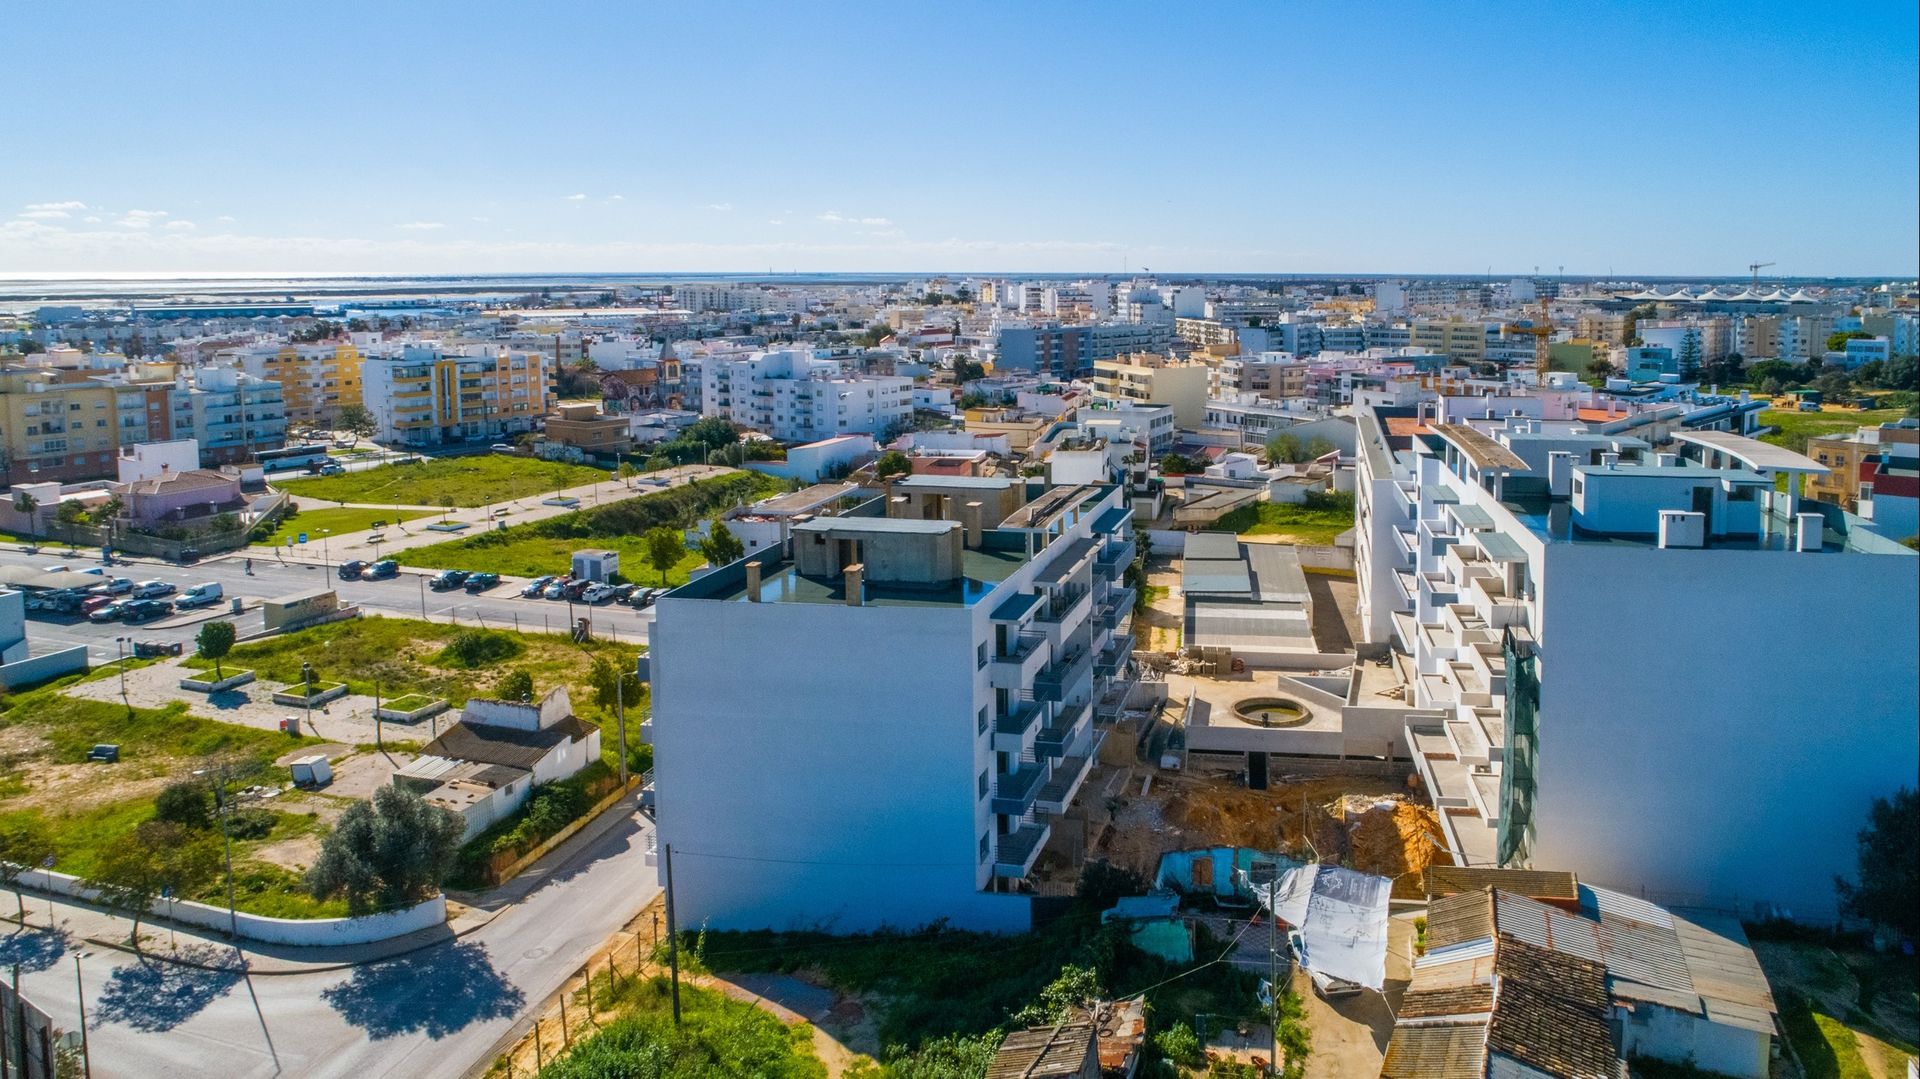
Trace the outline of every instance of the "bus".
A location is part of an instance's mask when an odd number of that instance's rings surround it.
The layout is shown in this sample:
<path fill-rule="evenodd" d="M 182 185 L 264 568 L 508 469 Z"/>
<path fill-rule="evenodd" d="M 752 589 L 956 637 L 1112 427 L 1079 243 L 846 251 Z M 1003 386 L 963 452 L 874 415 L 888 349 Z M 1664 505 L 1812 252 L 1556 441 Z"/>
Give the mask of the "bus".
<path fill-rule="evenodd" d="M 326 444 L 320 443 L 260 451 L 256 455 L 257 462 L 266 472 L 309 469 L 328 460 Z"/>

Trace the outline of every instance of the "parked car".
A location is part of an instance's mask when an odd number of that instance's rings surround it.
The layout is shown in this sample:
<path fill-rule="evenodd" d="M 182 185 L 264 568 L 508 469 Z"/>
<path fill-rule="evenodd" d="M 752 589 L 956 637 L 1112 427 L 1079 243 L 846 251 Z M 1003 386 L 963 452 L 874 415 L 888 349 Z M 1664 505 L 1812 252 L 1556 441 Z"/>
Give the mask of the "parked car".
<path fill-rule="evenodd" d="M 564 598 L 570 601 L 581 602 L 587 590 L 596 583 L 586 579 L 571 580 L 566 584 L 563 594 Z"/>
<path fill-rule="evenodd" d="M 149 640 L 136 642 L 133 650 L 136 658 L 152 658 L 166 656 L 178 656 L 182 654 L 183 648 L 182 643 L 177 641 L 170 642 Z"/>
<path fill-rule="evenodd" d="M 110 605 L 114 602 L 111 597 L 104 595 L 93 595 L 83 601 L 80 608 L 81 613 L 91 616 L 94 611 Z"/>
<path fill-rule="evenodd" d="M 177 557 L 177 561 L 183 565 L 193 563 L 198 561 L 200 557 L 200 553 L 197 547 L 189 546 L 181 549 Z"/>
<path fill-rule="evenodd" d="M 564 598 L 568 582 L 557 580 L 543 588 L 541 593 L 543 597 L 550 600 Z"/>
<path fill-rule="evenodd" d="M 168 582 L 157 580 L 148 580 L 135 585 L 131 592 L 132 596 L 137 599 L 148 599 L 168 595 L 177 591 L 176 586 Z"/>
<path fill-rule="evenodd" d="M 493 453 L 512 454 L 517 452 L 517 448 L 511 444 L 495 443 L 490 448 Z"/>
<path fill-rule="evenodd" d="M 500 575 L 488 572 L 473 573 L 465 579 L 464 590 L 469 593 L 479 593 L 497 586 L 500 581 Z"/>
<path fill-rule="evenodd" d="M 216 582 L 206 582 L 190 587 L 176 602 L 176 606 L 181 609 L 194 608 L 216 604 L 223 598 L 223 586 Z"/>
<path fill-rule="evenodd" d="M 377 580 L 391 578 L 397 576 L 399 565 L 396 560 L 384 559 L 366 566 L 362 574 L 364 580 Z"/>
<path fill-rule="evenodd" d="M 108 595 L 124 595 L 130 593 L 136 585 L 132 578 L 122 577 L 109 578 L 102 586 L 95 587 L 103 587 Z"/>
<path fill-rule="evenodd" d="M 117 600 L 108 602 L 88 612 L 87 616 L 90 622 L 99 623 L 106 623 L 118 620 L 126 616 L 128 608 L 134 603 L 143 601 L 127 600 Z"/>
<path fill-rule="evenodd" d="M 527 598 L 532 598 L 541 596 L 546 588 L 558 578 L 552 575 L 544 575 L 531 580 L 521 591 L 520 596 Z"/>
<path fill-rule="evenodd" d="M 428 583 L 431 588 L 440 591 L 451 590 L 459 587 L 467 581 L 470 575 L 468 571 L 453 569 L 447 569 L 433 576 Z"/>
<path fill-rule="evenodd" d="M 626 583 L 613 586 L 614 592 L 613 600 L 617 603 L 627 602 L 639 586 L 633 583 Z"/>
<path fill-rule="evenodd" d="M 667 590 L 659 588 L 647 588 L 635 594 L 634 607 L 642 609 L 650 606 Z"/>
<path fill-rule="evenodd" d="M 161 599 L 137 599 L 126 602 L 123 618 L 130 623 L 144 622 L 173 613 L 174 607 L 171 602 Z"/>
<path fill-rule="evenodd" d="M 601 604 L 613 599 L 615 595 L 615 590 L 613 586 L 603 583 L 594 583 L 582 591 L 580 599 L 584 602 L 590 604 Z"/>
<path fill-rule="evenodd" d="M 340 564 L 338 571 L 339 578 L 343 580 L 352 580 L 359 579 L 369 564 L 362 560 L 350 560 Z"/>

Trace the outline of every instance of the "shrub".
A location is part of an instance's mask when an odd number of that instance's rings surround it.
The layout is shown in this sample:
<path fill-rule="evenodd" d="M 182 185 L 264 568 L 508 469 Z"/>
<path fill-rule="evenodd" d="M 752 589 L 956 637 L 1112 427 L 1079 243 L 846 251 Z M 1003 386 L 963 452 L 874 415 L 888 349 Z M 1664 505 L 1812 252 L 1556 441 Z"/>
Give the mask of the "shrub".
<path fill-rule="evenodd" d="M 511 635 L 498 631 L 475 629 L 464 631 L 455 636 L 435 658 L 438 663 L 472 669 L 493 665 L 515 657 L 524 651 L 524 644 Z"/>
<path fill-rule="evenodd" d="M 184 780 L 167 785 L 155 798 L 154 819 L 197 829 L 207 829 L 213 824 L 211 792 L 206 785 L 192 780 Z"/>
<path fill-rule="evenodd" d="M 522 668 L 514 668 L 504 673 L 496 683 L 494 689 L 496 699 L 510 701 L 528 701 L 532 699 L 534 691 L 534 685 L 530 672 Z"/>
<path fill-rule="evenodd" d="M 1182 1067 L 1196 1068 L 1205 1067 L 1206 1059 L 1198 1038 L 1192 1028 L 1183 1022 L 1176 1022 L 1172 1027 L 1153 1036 L 1153 1045 L 1162 1057 Z"/>
<path fill-rule="evenodd" d="M 276 814 L 269 810 L 258 808 L 251 808 L 232 811 L 228 821 L 228 829 L 232 838 L 238 840 L 264 839 L 272 830 L 276 821 Z"/>

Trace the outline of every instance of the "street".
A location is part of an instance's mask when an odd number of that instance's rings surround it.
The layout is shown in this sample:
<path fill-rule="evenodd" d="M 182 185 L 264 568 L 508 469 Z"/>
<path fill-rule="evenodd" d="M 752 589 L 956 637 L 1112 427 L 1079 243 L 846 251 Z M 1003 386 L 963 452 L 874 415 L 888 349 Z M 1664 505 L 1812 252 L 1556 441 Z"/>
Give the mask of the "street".
<path fill-rule="evenodd" d="M 467 936 L 396 958 L 331 972 L 250 976 L 140 961 L 130 954 L 44 933 L 0 937 L 0 953 L 14 943 L 23 992 L 67 1030 L 78 1023 L 73 955 L 82 956 L 93 1075 L 98 1079 L 162 1077 L 462 1077 L 486 1059 L 526 1011 L 542 1004 L 605 940 L 659 893 L 654 871 L 643 859 L 652 826 L 627 802 L 610 811 L 625 814 L 608 830 L 548 870 L 534 892 Z M 204 948 L 209 961 L 232 952 L 210 940 Z"/>
<path fill-rule="evenodd" d="M 40 611 L 31 612 L 26 630 L 35 655 L 77 645 L 88 647 L 94 665 L 114 661 L 120 653 L 115 638 L 182 642 L 189 652 L 200 623 L 215 617 L 230 617 L 230 601 L 237 596 L 249 601 L 247 611 L 234 619 L 242 639 L 263 631 L 257 602 L 320 586 L 336 589 L 343 602 L 356 604 L 369 613 L 537 632 L 567 632 L 570 605 L 560 600 L 524 599 L 517 594 L 524 581 L 513 577 L 477 596 L 458 590 L 437 593 L 425 585 L 433 571 L 403 570 L 398 577 L 380 581 L 342 581 L 322 563 L 283 563 L 254 551 L 252 576 L 247 575 L 243 553 L 183 566 L 147 559 L 113 566 L 110 574 L 140 581 L 159 579 L 183 589 L 200 582 L 219 582 L 226 593 L 219 604 L 140 625 L 89 622 L 85 618 Z M 645 642 L 654 612 L 617 604 L 593 606 L 571 604 L 571 616 L 590 618 L 596 638 Z M 32 556 L 12 545 L 0 549 L 0 565 L 31 567 L 65 564 L 75 569 L 89 568 L 87 562 L 48 545 Z"/>

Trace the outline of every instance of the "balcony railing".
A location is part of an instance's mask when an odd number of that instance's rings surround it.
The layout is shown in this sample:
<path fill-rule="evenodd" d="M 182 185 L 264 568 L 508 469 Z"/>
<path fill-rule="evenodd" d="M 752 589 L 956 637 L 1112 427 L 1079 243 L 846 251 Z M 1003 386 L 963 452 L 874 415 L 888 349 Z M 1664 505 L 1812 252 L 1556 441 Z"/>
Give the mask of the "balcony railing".
<path fill-rule="evenodd" d="M 1050 600 L 1043 605 L 1036 617 L 1038 621 L 1054 624 L 1060 624 L 1075 616 L 1079 607 L 1089 594 L 1089 590 L 1086 586 L 1074 585 L 1057 590 Z"/>
<path fill-rule="evenodd" d="M 1097 558 L 1096 565 L 1099 570 L 1109 573 L 1129 565 L 1134 559 L 1137 548 L 1136 541 L 1129 535 L 1123 539 L 1108 541 Z"/>
<path fill-rule="evenodd" d="M 1058 702 L 1064 698 L 1065 693 L 1087 675 L 1091 665 L 1091 657 L 1086 649 L 1082 648 L 1056 660 L 1036 675 L 1034 682 L 1034 694 L 1037 699 L 1049 702 Z"/>
<path fill-rule="evenodd" d="M 998 836 L 994 864 L 995 876 L 1010 878 L 1022 878 L 1026 876 L 1047 839 L 1050 831 L 1050 825 L 1030 821 L 1011 832 Z"/>
<path fill-rule="evenodd" d="M 1046 767 L 1036 762 L 1028 762 L 1016 771 L 999 775 L 995 780 L 991 809 L 994 813 L 1012 816 L 1023 816 L 1033 804 L 1034 798 L 1047 776 Z"/>
<path fill-rule="evenodd" d="M 1036 753 L 1051 758 L 1058 758 L 1064 755 L 1066 747 L 1072 742 L 1075 734 L 1089 714 L 1089 707 L 1085 702 L 1066 707 L 1042 728 L 1035 741 Z"/>
<path fill-rule="evenodd" d="M 1107 649 L 1101 652 L 1097 658 L 1094 667 L 1096 675 L 1110 677 L 1118 673 L 1130 659 L 1135 641 L 1134 635 L 1128 634 L 1115 638 Z"/>
<path fill-rule="evenodd" d="M 1013 710 L 1006 714 L 997 716 L 994 721 L 994 747 L 996 751 L 1014 753 L 1022 752 L 1025 736 L 1037 723 L 1042 713 L 1042 708 L 1038 702 L 1028 700 L 1014 702 Z"/>
<path fill-rule="evenodd" d="M 1034 801 L 1035 806 L 1050 813 L 1065 813 L 1085 777 L 1089 773 L 1093 758 L 1089 756 L 1064 757 L 1055 765 L 1051 776 L 1036 794 Z"/>

